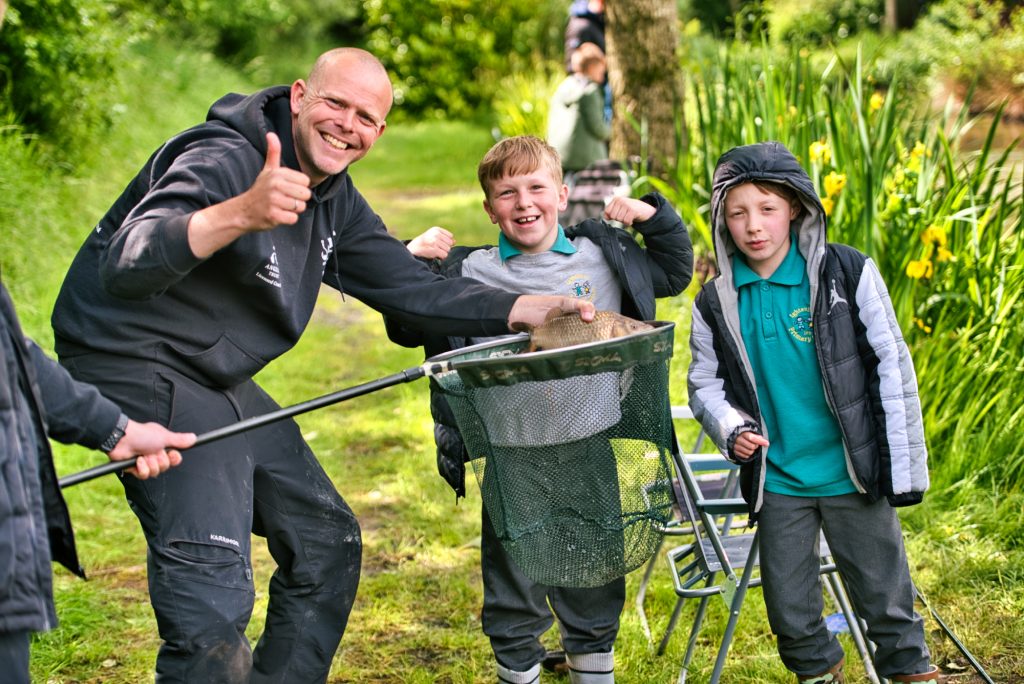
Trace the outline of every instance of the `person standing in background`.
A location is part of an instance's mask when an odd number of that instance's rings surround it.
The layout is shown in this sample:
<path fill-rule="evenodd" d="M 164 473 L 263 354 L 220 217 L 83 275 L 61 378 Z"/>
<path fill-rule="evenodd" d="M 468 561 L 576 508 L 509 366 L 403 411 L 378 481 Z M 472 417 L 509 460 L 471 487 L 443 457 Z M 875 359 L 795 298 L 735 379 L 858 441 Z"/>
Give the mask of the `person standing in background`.
<path fill-rule="evenodd" d="M 564 49 L 564 57 L 566 72 L 570 74 L 574 71 L 571 62 L 573 53 L 584 43 L 593 43 L 600 49 L 602 53 L 606 52 L 605 41 L 605 23 L 604 0 L 574 0 L 569 10 L 569 16 L 565 30 Z"/>
<path fill-rule="evenodd" d="M 607 54 L 605 38 L 605 21 L 604 0 L 574 0 L 570 8 L 565 31 L 564 48 L 564 62 L 567 75 L 575 72 L 571 62 L 573 53 L 584 43 L 593 43 L 601 50 L 602 54 Z M 612 118 L 612 101 L 610 85 L 605 75 L 600 82 L 603 96 L 605 121 L 610 123 Z"/>
<path fill-rule="evenodd" d="M 607 142 L 610 137 L 611 129 L 604 117 L 604 96 L 602 86 L 606 73 L 606 63 L 604 53 L 596 44 L 588 42 L 582 44 L 572 55 L 573 73 L 563 80 L 552 97 L 549 110 L 547 140 L 558 152 L 561 158 L 566 183 L 572 185 L 572 175 L 588 167 L 595 162 L 608 158 Z"/>

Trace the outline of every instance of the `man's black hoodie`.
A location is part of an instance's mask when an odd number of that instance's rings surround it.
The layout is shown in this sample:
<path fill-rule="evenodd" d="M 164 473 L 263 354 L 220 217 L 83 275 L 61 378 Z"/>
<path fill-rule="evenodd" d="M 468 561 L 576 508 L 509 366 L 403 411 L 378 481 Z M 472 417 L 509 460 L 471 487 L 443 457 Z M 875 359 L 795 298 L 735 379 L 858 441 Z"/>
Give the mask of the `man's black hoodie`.
<path fill-rule="evenodd" d="M 58 354 L 63 358 L 95 351 L 155 360 L 210 386 L 231 387 L 249 378 L 296 343 L 312 314 L 321 282 L 348 293 L 390 317 L 429 331 L 482 336 L 508 333 L 506 318 L 517 296 L 464 279 L 443 279 L 421 264 L 393 237 L 356 189 L 346 171 L 320 182 L 296 224 L 246 234 L 206 259 L 195 258 L 188 245 L 187 226 L 193 213 L 249 190 L 264 165 L 267 133 L 273 130 L 282 141 L 282 166 L 300 169 L 293 145 L 288 87 L 280 86 L 247 96 L 228 94 L 213 105 L 205 122 L 175 136 L 156 151 L 87 238 L 71 266 L 56 303 L 52 319 Z"/>

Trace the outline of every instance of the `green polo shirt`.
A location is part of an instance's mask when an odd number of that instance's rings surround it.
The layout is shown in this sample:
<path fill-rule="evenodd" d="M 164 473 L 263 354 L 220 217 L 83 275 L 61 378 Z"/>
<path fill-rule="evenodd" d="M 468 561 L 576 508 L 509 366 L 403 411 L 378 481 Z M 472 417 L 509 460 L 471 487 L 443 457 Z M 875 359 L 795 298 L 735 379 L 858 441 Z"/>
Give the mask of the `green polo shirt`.
<path fill-rule="evenodd" d="M 568 239 L 565 234 L 563 227 L 559 225 L 557 231 L 557 235 L 555 241 L 548 251 L 566 254 L 573 254 L 577 251 L 575 247 Z M 511 243 L 503 233 L 499 233 L 498 244 L 500 260 L 503 262 L 515 256 L 522 255 L 521 251 Z"/>
<path fill-rule="evenodd" d="M 809 283 L 805 262 L 793 239 L 786 258 L 769 278 L 763 279 L 748 267 L 740 252 L 732 257 L 742 335 L 753 368 L 758 397 L 769 438 L 765 491 L 794 496 L 830 496 L 852 493 L 857 490 L 849 476 L 839 427 L 826 402 L 813 338 Z"/>

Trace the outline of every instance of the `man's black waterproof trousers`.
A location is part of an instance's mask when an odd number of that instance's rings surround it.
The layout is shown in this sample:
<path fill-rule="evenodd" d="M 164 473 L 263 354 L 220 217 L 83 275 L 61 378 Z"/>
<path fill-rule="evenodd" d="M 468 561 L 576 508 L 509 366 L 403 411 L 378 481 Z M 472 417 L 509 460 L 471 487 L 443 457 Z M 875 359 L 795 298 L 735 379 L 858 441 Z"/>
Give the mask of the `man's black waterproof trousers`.
<path fill-rule="evenodd" d="M 122 480 L 131 507 L 140 521 L 147 540 L 149 592 L 163 644 L 158 652 L 156 682 L 275 682 L 293 684 L 325 681 L 353 604 L 360 574 L 361 540 L 357 521 L 308 447 L 293 420 L 282 421 L 186 451 L 182 465 L 145 482 L 126 475 Z M 212 388 L 155 362 L 91 353 L 61 360 L 78 379 L 93 383 L 136 421 L 157 421 L 176 431 L 205 432 L 280 408 L 253 380 L 229 389 Z M 265 538 L 278 567 L 270 581 L 266 625 L 254 650 L 244 635 L 254 604 L 250 543 L 252 532 Z"/>

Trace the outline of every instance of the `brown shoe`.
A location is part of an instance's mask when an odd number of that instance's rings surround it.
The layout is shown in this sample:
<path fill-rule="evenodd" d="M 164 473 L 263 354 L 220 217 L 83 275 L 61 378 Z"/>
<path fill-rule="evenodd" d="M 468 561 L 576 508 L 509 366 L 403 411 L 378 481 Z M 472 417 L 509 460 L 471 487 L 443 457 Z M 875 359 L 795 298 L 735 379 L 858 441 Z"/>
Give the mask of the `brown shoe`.
<path fill-rule="evenodd" d="M 944 684 L 949 681 L 948 677 L 940 673 L 937 667 L 934 667 L 927 672 L 915 674 L 894 675 L 889 678 L 892 682 L 897 682 L 901 683 L 908 682 L 927 684 Z"/>
<path fill-rule="evenodd" d="M 815 675 L 798 675 L 798 682 L 801 684 L 844 684 L 845 680 L 843 670 L 845 659 L 843 658 L 835 665 L 825 672 Z"/>

